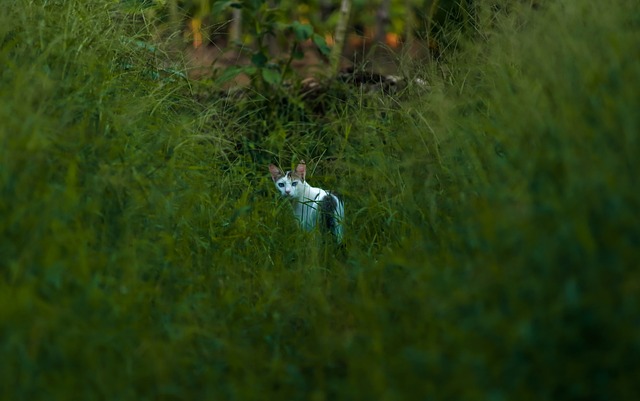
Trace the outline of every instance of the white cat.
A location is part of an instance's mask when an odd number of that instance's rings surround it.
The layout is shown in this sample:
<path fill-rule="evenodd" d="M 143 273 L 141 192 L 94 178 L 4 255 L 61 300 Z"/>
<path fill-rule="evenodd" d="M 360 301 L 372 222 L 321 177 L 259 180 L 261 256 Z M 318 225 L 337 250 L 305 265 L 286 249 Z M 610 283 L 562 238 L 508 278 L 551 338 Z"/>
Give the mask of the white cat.
<path fill-rule="evenodd" d="M 305 181 L 306 169 L 306 162 L 302 161 L 297 166 L 294 172 L 290 171 L 284 172 L 274 165 L 269 165 L 269 170 L 276 187 L 283 196 L 291 199 L 295 216 L 303 229 L 309 231 L 315 228 L 318 223 L 321 230 L 333 234 L 338 243 L 342 243 L 343 235 L 344 204 L 337 196 L 323 189 L 313 187 Z"/>

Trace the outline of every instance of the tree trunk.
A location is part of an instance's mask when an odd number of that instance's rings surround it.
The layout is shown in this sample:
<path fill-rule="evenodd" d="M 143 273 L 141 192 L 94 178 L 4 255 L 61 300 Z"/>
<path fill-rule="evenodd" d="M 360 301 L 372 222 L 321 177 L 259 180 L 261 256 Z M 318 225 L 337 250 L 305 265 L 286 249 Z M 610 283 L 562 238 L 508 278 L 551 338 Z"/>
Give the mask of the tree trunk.
<path fill-rule="evenodd" d="M 376 31 L 374 41 L 374 45 L 379 45 L 386 42 L 387 25 L 389 24 L 390 20 L 390 0 L 382 0 L 376 14 Z"/>
<path fill-rule="evenodd" d="M 237 8 L 232 8 L 232 18 L 229 31 L 229 43 L 239 43 L 241 40 L 241 34 L 242 14 L 242 10 Z"/>
<path fill-rule="evenodd" d="M 336 28 L 334 38 L 334 45 L 330 54 L 331 72 L 333 77 L 337 76 L 340 66 L 340 62 L 346 38 L 346 32 L 351 10 L 351 0 L 342 0 L 341 3 L 339 18 Z"/>

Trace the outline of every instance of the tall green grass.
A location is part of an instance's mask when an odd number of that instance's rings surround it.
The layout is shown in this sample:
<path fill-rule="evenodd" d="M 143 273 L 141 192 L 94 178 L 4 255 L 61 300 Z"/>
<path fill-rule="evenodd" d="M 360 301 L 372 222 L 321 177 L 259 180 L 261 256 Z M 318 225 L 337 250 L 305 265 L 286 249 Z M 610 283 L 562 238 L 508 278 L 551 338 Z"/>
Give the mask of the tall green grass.
<path fill-rule="evenodd" d="M 609 4 L 545 2 L 537 12 L 517 2 L 503 2 L 503 8 L 477 2 L 475 35 L 460 42 L 460 51 L 443 63 L 415 72 L 428 81 L 430 88 L 410 87 L 403 100 L 355 93 L 352 100 L 335 99 L 333 108 L 321 118 L 293 104 L 277 104 L 270 93 L 246 99 L 191 100 L 204 84 L 185 81 L 154 46 L 143 23 L 107 0 L 90 2 L 10 2 L 0 20 L 0 334 L 0 389 L 3 399 L 435 399 L 494 400 L 635 399 L 640 351 L 637 262 L 640 233 L 637 222 L 640 198 L 637 194 L 640 65 L 637 52 L 640 35 L 640 16 L 632 0 Z M 267 173 L 268 162 L 291 165 L 304 158 L 311 168 L 310 183 L 342 192 L 346 201 L 346 249 L 339 253 L 314 235 L 300 232 L 286 204 L 278 200 Z"/>

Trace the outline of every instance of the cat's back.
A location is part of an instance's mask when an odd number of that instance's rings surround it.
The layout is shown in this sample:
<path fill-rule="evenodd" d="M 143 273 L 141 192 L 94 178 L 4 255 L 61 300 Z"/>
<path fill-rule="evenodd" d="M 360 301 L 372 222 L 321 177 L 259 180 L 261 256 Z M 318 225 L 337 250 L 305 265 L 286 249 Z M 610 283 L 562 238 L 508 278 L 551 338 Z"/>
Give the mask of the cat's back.
<path fill-rule="evenodd" d="M 335 236 L 338 243 L 342 242 L 343 234 L 344 205 L 341 199 L 335 194 L 329 191 L 322 190 L 323 195 L 318 204 L 320 213 L 319 220 L 323 230 L 330 232 Z"/>

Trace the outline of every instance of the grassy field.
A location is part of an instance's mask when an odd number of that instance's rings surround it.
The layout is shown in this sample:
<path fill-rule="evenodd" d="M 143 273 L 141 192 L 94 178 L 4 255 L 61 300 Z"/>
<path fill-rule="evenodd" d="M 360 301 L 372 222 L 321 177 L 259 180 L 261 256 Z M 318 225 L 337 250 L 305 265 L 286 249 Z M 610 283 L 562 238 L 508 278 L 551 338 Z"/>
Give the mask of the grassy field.
<path fill-rule="evenodd" d="M 204 82 L 188 82 L 177 69 L 166 68 L 143 23 L 112 1 L 13 1 L 5 4 L 0 23 L 0 400 L 274 400 L 634 400 L 640 392 L 640 276 L 639 173 L 640 134 L 640 14 L 635 0 L 544 2 L 534 11 L 513 0 L 500 9 L 480 0 L 474 30 L 445 61 L 411 71 L 429 82 L 429 89 L 412 86 L 400 97 L 359 93 L 329 101 L 327 113 L 321 117 L 290 104 L 277 104 L 269 93 L 241 99 L 194 96 L 213 90 Z M 301 159 L 308 161 L 310 183 L 344 193 L 346 204 L 346 249 L 341 253 L 298 229 L 286 204 L 278 199 L 266 168 L 271 161 L 288 168 Z"/>

